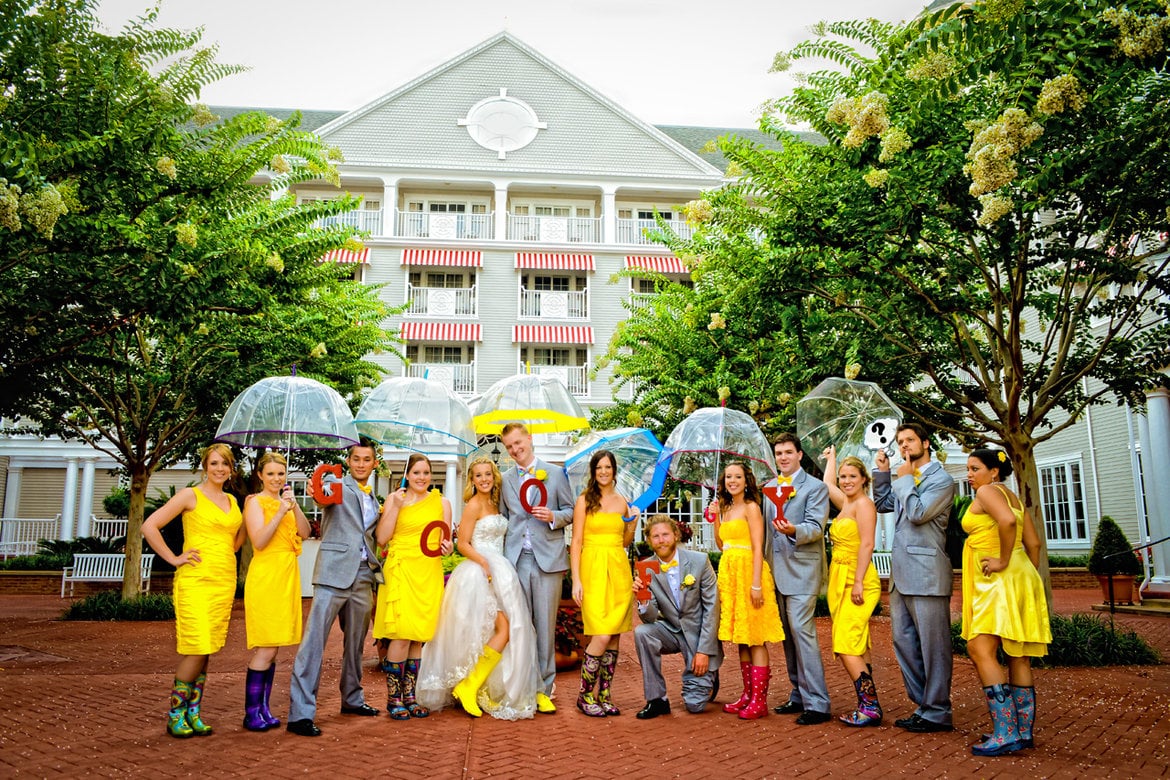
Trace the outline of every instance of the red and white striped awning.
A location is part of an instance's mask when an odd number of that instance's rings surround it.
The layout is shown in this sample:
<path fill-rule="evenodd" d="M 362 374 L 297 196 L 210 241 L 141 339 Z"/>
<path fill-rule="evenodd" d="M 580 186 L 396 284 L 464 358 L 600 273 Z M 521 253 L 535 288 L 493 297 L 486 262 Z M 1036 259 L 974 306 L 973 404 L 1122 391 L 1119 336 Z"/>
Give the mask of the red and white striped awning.
<path fill-rule="evenodd" d="M 370 249 L 365 246 L 361 251 L 355 252 L 343 249 L 333 250 L 327 253 L 322 257 L 321 262 L 327 263 L 330 262 L 341 264 L 369 264 L 369 257 Z"/>
<path fill-rule="evenodd" d="M 690 273 L 682 261 L 672 256 L 640 256 L 633 255 L 625 257 L 625 268 L 640 268 L 664 274 L 677 274 L 684 275 Z"/>
<path fill-rule="evenodd" d="M 527 252 L 518 252 L 516 255 L 515 268 L 520 269 L 595 271 L 594 257 L 588 254 L 541 253 Z"/>
<path fill-rule="evenodd" d="M 401 326 L 400 334 L 403 339 L 409 341 L 478 342 L 482 341 L 482 324 L 448 323 L 420 322 L 404 322 Z"/>
<path fill-rule="evenodd" d="M 407 248 L 402 251 L 401 265 L 447 266 L 456 267 L 472 267 L 481 268 L 483 264 L 481 251 Z"/>
<path fill-rule="evenodd" d="M 593 328 L 588 326 L 556 326 L 534 325 L 515 325 L 513 329 L 513 343 L 552 343 L 575 344 L 594 344 Z"/>

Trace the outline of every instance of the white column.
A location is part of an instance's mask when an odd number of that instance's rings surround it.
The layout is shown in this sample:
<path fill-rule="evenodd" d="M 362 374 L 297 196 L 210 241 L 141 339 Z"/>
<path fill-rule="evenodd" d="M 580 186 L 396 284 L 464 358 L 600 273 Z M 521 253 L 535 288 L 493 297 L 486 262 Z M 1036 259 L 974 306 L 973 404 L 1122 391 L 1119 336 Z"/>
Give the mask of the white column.
<path fill-rule="evenodd" d="M 72 457 L 67 460 L 61 517 L 60 539 L 65 540 L 75 538 L 74 525 L 78 484 L 78 458 Z"/>
<path fill-rule="evenodd" d="M 495 182 L 493 210 L 494 208 L 494 238 L 500 240 L 508 238 L 507 231 L 507 204 L 508 190 L 507 183 Z"/>
<path fill-rule="evenodd" d="M 77 537 L 92 536 L 91 520 L 93 511 L 95 462 L 95 458 L 83 458 L 81 482 L 77 514 Z"/>
<path fill-rule="evenodd" d="M 383 185 L 382 218 L 383 222 L 382 235 L 387 236 L 397 236 L 397 231 L 396 217 L 398 193 L 397 180 L 384 180 Z"/>
<path fill-rule="evenodd" d="M 445 481 L 446 490 L 445 495 L 451 503 L 453 512 L 453 524 L 456 523 L 461 515 L 462 501 L 462 485 L 459 476 L 458 464 L 457 460 L 450 460 L 446 462 Z"/>
<path fill-rule="evenodd" d="M 2 516 L 8 518 L 18 517 L 23 467 L 9 465 L 6 480 L 5 497 Z"/>
<path fill-rule="evenodd" d="M 602 242 L 607 243 L 616 243 L 617 238 L 616 223 L 616 187 L 610 186 L 604 186 L 602 192 Z"/>
<path fill-rule="evenodd" d="M 1170 392 L 1162 388 L 1147 393 L 1148 439 L 1143 440 L 1143 458 L 1150 533 L 1154 540 L 1170 535 L 1170 482 L 1159 473 L 1153 473 L 1170 461 Z M 1163 591 L 1170 585 L 1170 552 L 1167 548 L 1168 542 L 1152 548 L 1153 575 L 1151 584 L 1160 584 Z"/>

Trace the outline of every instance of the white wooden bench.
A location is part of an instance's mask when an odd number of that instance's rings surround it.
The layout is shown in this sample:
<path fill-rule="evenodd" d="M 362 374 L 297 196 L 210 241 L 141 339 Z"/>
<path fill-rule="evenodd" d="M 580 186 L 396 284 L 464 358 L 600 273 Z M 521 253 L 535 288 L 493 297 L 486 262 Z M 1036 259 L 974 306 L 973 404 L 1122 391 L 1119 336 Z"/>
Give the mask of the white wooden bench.
<path fill-rule="evenodd" d="M 887 579 L 890 577 L 891 562 L 891 552 L 887 551 L 875 551 L 872 555 L 871 560 L 880 578 Z"/>
<path fill-rule="evenodd" d="M 122 582 L 123 578 L 125 559 L 125 553 L 76 553 L 73 558 L 73 564 L 63 569 L 62 580 L 61 597 L 65 598 L 65 588 L 68 583 L 70 597 L 73 596 L 74 583 L 79 582 Z M 142 554 L 140 571 L 143 591 L 149 593 L 151 572 L 155 554 Z"/>

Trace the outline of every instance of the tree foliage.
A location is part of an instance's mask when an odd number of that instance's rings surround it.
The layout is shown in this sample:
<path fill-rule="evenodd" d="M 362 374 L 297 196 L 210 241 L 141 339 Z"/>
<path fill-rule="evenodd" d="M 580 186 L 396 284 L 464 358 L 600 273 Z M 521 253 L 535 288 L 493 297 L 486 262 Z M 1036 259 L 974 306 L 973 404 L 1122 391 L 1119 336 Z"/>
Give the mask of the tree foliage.
<path fill-rule="evenodd" d="M 215 48 L 199 47 L 201 33 L 153 29 L 153 11 L 114 37 L 99 33 L 90 0 L 23 0 L 0 24 L 0 133 L 0 171 L 10 210 L 0 205 L 0 304 L 9 338 L 0 349 L 0 413 L 33 422 L 42 433 L 80 439 L 111 455 L 128 472 L 130 492 L 127 572 L 138 572 L 144 500 L 151 473 L 197 454 L 236 393 L 263 376 L 287 373 L 294 366 L 350 395 L 375 382 L 380 370 L 363 356 L 391 346 L 381 323 L 389 313 L 374 288 L 353 281 L 345 268 L 320 261 L 327 252 L 354 243 L 348 228 L 315 228 L 316 221 L 356 206 L 352 199 L 297 205 L 287 188 L 312 178 L 337 182 L 332 153 L 313 135 L 298 129 L 298 117 L 283 122 L 254 111 L 221 122 L 196 101 L 202 87 L 239 69 L 215 62 Z M 124 583 L 125 596 L 138 592 L 133 576 Z"/>

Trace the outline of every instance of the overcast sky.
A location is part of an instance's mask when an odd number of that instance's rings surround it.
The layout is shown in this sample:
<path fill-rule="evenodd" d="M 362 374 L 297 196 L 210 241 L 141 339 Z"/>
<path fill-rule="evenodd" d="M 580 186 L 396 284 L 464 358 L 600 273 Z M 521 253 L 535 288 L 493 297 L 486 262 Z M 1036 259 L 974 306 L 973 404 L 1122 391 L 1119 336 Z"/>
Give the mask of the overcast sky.
<path fill-rule="evenodd" d="M 792 87 L 789 77 L 768 73 L 774 54 L 808 38 L 808 27 L 817 21 L 874 17 L 895 22 L 911 18 L 925 6 L 923 0 L 499 0 L 463 0 L 312 0 L 163 0 L 158 25 L 185 29 L 205 27 L 204 43 L 220 45 L 220 62 L 247 65 L 252 70 L 211 85 L 202 98 L 212 105 L 354 110 L 505 29 L 610 99 L 651 124 L 738 127 L 754 127 L 761 102 L 784 94 Z M 112 32 L 148 8 L 150 0 L 101 0 L 99 15 Z"/>

